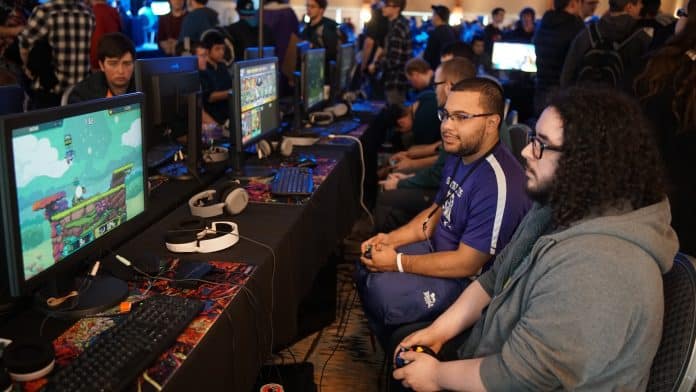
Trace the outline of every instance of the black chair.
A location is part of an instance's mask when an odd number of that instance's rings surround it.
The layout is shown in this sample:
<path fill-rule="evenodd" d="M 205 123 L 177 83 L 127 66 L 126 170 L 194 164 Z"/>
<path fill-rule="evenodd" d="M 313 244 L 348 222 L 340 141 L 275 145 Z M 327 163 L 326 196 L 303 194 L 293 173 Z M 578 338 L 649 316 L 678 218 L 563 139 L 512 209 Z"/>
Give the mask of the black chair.
<path fill-rule="evenodd" d="M 664 310 L 663 333 L 659 347 L 653 362 L 647 388 L 648 392 L 677 391 L 692 391 L 696 377 L 696 354 L 695 350 L 696 332 L 696 271 L 693 258 L 678 252 L 675 258 L 673 267 L 663 278 L 665 306 Z"/>
<path fill-rule="evenodd" d="M 4 86 L 0 86 L 0 115 L 3 115 L 23 112 L 25 98 L 24 91 L 19 85 L 8 85 Z"/>
<path fill-rule="evenodd" d="M 527 144 L 527 135 L 531 131 L 530 127 L 526 125 L 521 123 L 507 125 L 506 129 L 507 135 L 507 140 L 509 140 L 509 146 L 510 150 L 517 160 L 524 166 L 525 164 L 525 160 L 522 156 L 521 153 L 524 148 Z"/>

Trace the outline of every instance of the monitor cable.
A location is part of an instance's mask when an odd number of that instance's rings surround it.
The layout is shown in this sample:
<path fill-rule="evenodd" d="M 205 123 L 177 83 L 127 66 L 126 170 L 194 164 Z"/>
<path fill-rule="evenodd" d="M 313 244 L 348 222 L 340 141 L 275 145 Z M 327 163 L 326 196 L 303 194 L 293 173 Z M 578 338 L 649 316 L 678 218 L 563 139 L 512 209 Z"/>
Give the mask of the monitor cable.
<path fill-rule="evenodd" d="M 361 140 L 357 137 L 350 135 L 343 135 L 329 134 L 328 137 L 330 139 L 335 139 L 339 138 L 348 139 L 352 140 L 356 142 L 359 148 L 359 152 L 361 167 L 360 194 L 359 199 L 361 208 L 365 211 L 374 229 L 375 223 L 374 218 L 364 202 L 364 196 L 365 174 L 366 169 L 365 166 L 365 162 L 363 146 Z"/>

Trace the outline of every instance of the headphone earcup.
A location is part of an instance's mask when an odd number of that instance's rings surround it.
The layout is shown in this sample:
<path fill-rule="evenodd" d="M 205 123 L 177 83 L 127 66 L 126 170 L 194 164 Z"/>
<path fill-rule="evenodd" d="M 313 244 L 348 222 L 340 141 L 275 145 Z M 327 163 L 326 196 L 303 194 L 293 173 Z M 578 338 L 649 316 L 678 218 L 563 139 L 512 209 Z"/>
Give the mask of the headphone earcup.
<path fill-rule="evenodd" d="M 348 113 L 348 109 L 349 110 L 347 105 L 343 103 L 338 103 L 326 109 L 326 111 L 327 111 L 331 113 L 336 117 L 340 117 L 344 116 Z"/>
<path fill-rule="evenodd" d="M 279 150 L 282 156 L 283 156 L 287 157 L 291 155 L 293 151 L 293 144 L 291 140 L 287 138 L 283 138 L 279 145 Z"/>
<path fill-rule="evenodd" d="M 258 156 L 259 159 L 263 159 L 270 156 L 272 152 L 272 148 L 270 144 L 265 140 L 261 140 L 256 144 Z"/>
<path fill-rule="evenodd" d="M 225 210 L 228 214 L 232 215 L 236 215 L 240 213 L 245 209 L 248 204 L 249 196 L 247 191 L 243 187 L 238 184 L 231 184 L 222 194 L 221 200 L 225 205 Z"/>

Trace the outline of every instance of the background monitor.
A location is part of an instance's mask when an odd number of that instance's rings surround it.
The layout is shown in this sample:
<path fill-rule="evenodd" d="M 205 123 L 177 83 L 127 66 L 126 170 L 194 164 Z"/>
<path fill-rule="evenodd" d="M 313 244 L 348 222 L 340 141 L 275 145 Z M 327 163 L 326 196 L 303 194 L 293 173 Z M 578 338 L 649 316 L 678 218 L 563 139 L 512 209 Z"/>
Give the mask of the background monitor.
<path fill-rule="evenodd" d="M 40 286 L 49 286 L 59 292 L 74 290 L 73 273 L 90 258 L 117 245 L 113 239 L 125 240 L 132 234 L 131 221 L 146 210 L 146 183 L 142 120 L 143 94 L 130 94 L 117 97 L 13 115 L 0 118 L 0 161 L 4 169 L 0 175 L 0 195 L 4 232 L 4 257 L 8 271 L 10 295 L 17 296 L 28 294 Z M 90 286 L 90 294 L 79 297 L 97 303 L 104 298 L 99 291 L 106 288 L 106 296 L 127 294 L 125 283 L 116 285 L 125 293 L 114 292 L 109 284 L 99 285 L 96 280 Z M 68 281 L 59 283 L 57 278 L 68 274 Z"/>
<path fill-rule="evenodd" d="M 492 61 L 493 68 L 497 70 L 515 70 L 530 73 L 537 73 L 536 60 L 536 55 L 535 48 L 533 44 L 503 42 L 494 42 L 493 46 Z"/>
<path fill-rule="evenodd" d="M 231 115 L 231 129 L 236 155 L 238 159 L 242 158 L 244 148 L 265 137 L 270 133 L 275 131 L 279 125 L 278 84 L 278 60 L 274 57 L 268 58 L 243 61 L 234 63 L 233 88 L 235 92 L 232 102 Z M 241 170 L 241 161 L 237 161 L 233 164 L 235 172 Z"/>
<path fill-rule="evenodd" d="M 190 168 L 196 166 L 201 148 L 201 111 L 200 92 L 201 88 L 196 56 L 137 59 L 135 66 L 135 82 L 137 91 L 143 92 L 146 97 L 144 112 L 145 146 L 148 153 L 148 166 L 152 167 L 162 163 L 153 157 L 166 159 L 170 157 L 161 157 L 161 151 L 169 151 L 173 154 L 178 149 L 166 146 L 176 144 L 176 139 L 186 134 L 188 163 Z"/>
<path fill-rule="evenodd" d="M 19 113 L 23 112 L 24 96 L 24 90 L 18 85 L 8 85 L 4 86 L 0 86 L 0 115 Z"/>
<path fill-rule="evenodd" d="M 258 47 L 249 47 L 244 49 L 244 60 L 259 59 L 259 54 Z M 263 46 L 263 54 L 262 58 L 275 57 L 275 47 L 271 46 Z"/>
<path fill-rule="evenodd" d="M 352 43 L 347 43 L 340 46 L 337 55 L 336 73 L 333 87 L 336 92 L 335 96 L 338 97 L 341 93 L 349 90 L 352 76 L 352 71 L 354 64 L 355 57 L 354 46 Z"/>
<path fill-rule="evenodd" d="M 318 108 L 324 100 L 325 66 L 325 49 L 310 49 L 303 55 L 302 62 L 301 76 L 302 80 L 302 101 L 304 105 L 305 112 L 308 113 Z"/>

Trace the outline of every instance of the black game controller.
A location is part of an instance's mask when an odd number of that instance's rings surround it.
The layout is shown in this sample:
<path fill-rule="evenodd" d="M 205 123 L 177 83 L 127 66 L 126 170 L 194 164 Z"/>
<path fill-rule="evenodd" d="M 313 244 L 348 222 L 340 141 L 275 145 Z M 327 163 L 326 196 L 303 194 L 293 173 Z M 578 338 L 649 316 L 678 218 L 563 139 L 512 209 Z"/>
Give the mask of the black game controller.
<path fill-rule="evenodd" d="M 413 351 L 428 354 L 435 358 L 439 360 L 438 356 L 433 350 L 426 346 L 416 345 L 409 348 L 401 347 L 395 358 L 395 367 L 400 368 L 410 363 L 410 361 L 405 359 L 401 358 L 401 353 L 408 351 Z"/>
<path fill-rule="evenodd" d="M 363 252 L 363 257 L 370 259 L 371 259 L 371 255 L 372 245 L 370 244 L 368 244 L 366 249 L 364 253 Z"/>

